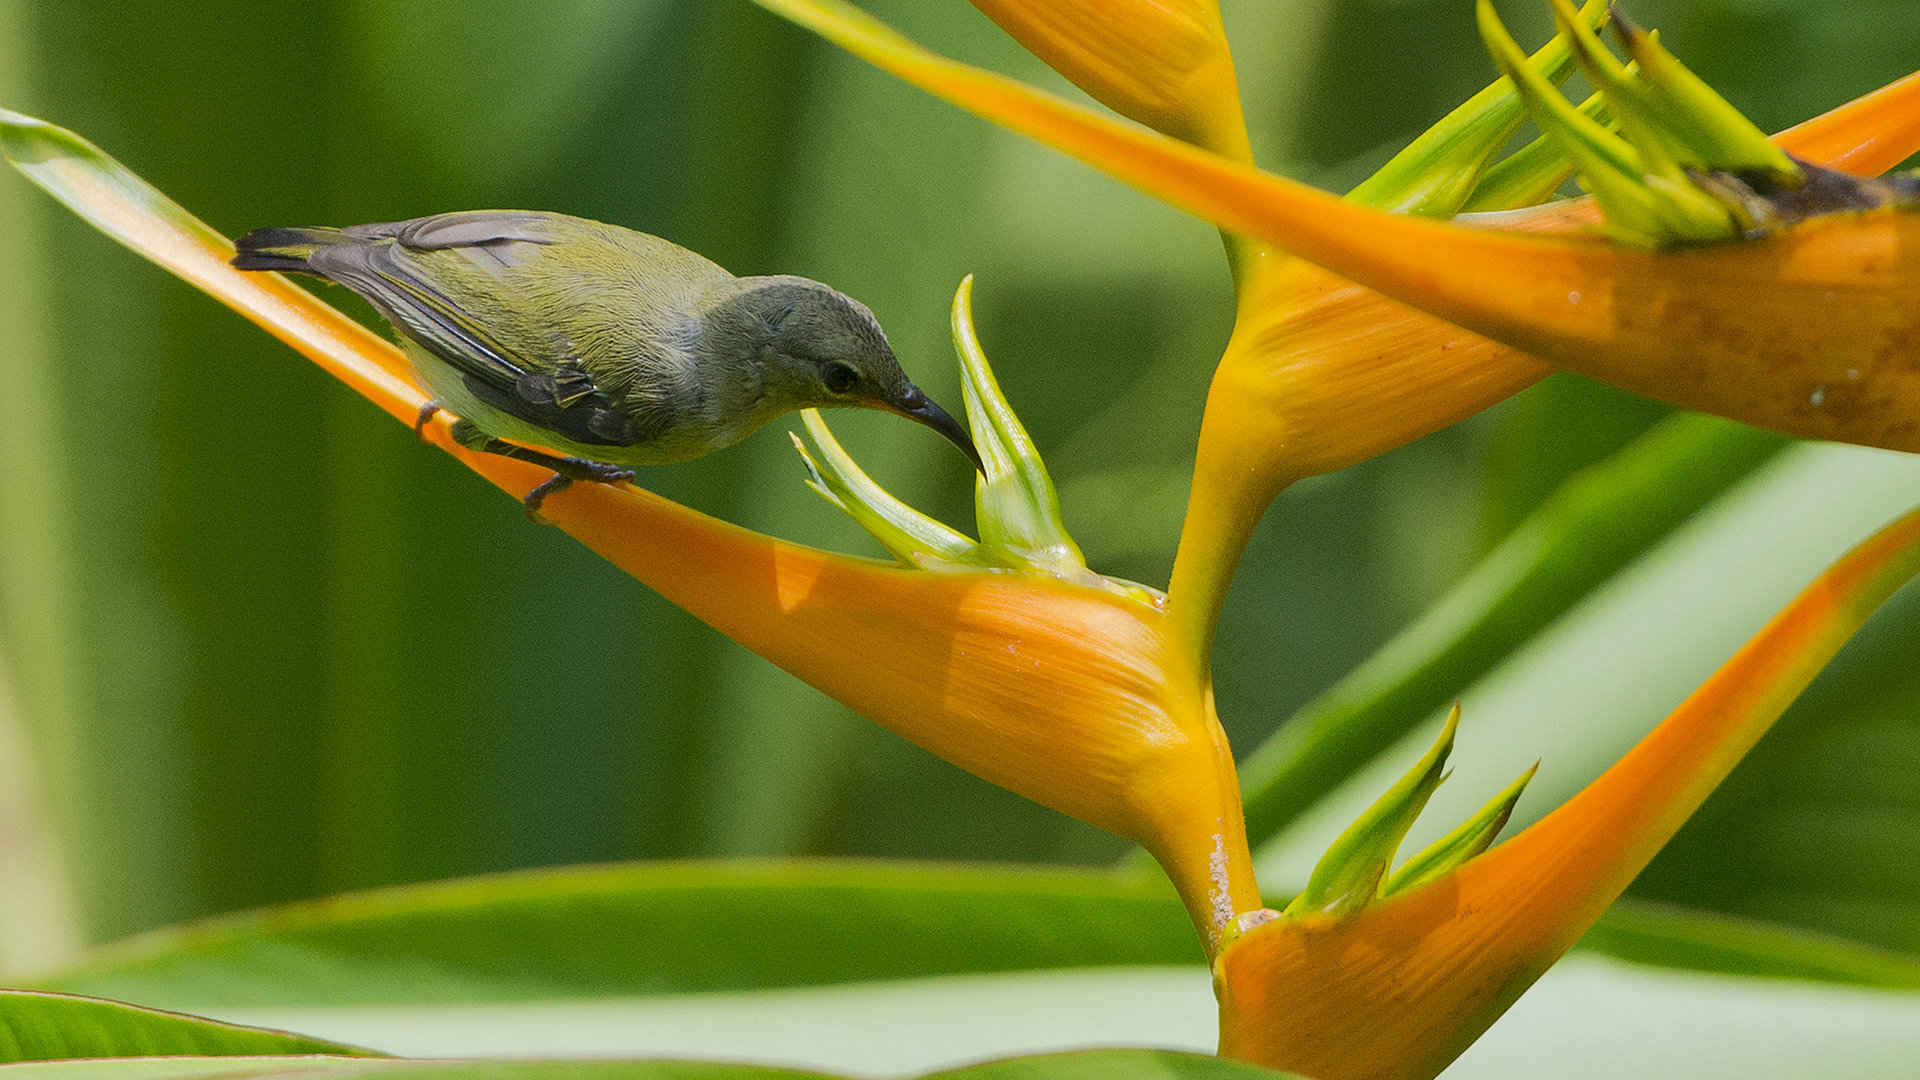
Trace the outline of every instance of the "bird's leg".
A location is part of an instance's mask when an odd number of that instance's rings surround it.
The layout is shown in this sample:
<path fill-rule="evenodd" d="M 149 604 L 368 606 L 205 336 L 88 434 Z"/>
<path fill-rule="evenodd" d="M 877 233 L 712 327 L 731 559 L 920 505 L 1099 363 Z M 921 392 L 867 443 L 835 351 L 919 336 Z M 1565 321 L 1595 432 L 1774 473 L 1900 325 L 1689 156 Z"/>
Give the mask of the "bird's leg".
<path fill-rule="evenodd" d="M 426 442 L 424 429 L 434 416 L 442 410 L 442 402 L 436 398 L 424 403 L 420 409 L 413 427 L 416 437 Z"/>
<path fill-rule="evenodd" d="M 529 518 L 540 523 L 549 523 L 539 513 L 540 505 L 547 496 L 563 490 L 576 480 L 610 483 L 630 482 L 636 477 L 632 471 L 613 465 L 573 456 L 557 456 L 492 437 L 467 420 L 461 419 L 452 426 L 451 436 L 461 446 L 472 451 L 490 453 L 536 464 L 554 470 L 554 475 L 528 493 L 522 500 Z"/>

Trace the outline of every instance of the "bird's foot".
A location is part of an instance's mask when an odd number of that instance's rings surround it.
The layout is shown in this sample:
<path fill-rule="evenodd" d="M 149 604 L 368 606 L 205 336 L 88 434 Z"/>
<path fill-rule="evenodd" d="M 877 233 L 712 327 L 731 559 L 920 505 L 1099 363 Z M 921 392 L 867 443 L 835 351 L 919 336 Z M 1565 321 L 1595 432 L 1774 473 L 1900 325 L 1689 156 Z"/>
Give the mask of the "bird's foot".
<path fill-rule="evenodd" d="M 610 484 L 631 482 L 636 474 L 630 469 L 581 457 L 558 456 L 506 441 L 489 435 L 466 419 L 453 423 L 450 433 L 455 442 L 468 450 L 495 454 L 553 469 L 554 475 L 530 491 L 522 500 L 529 519 L 540 524 L 552 524 L 538 511 L 548 496 L 564 490 L 576 480 Z"/>
<path fill-rule="evenodd" d="M 605 463 L 577 457 L 549 458 L 544 462 L 555 469 L 554 475 L 529 492 L 522 500 L 528 519 L 538 524 L 553 524 L 539 512 L 540 506 L 548 496 L 564 490 L 577 480 L 610 484 L 631 482 L 636 475 L 632 470 Z"/>

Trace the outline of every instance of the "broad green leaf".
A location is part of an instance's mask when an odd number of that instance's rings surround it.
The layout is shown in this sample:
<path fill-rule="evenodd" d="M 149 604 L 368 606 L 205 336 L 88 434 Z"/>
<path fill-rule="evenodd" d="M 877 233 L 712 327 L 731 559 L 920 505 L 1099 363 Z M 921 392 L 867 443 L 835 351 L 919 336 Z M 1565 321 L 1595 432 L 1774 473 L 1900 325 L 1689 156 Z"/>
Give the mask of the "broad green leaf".
<path fill-rule="evenodd" d="M 229 1077 L 259 1077 L 265 1070 L 277 1075 L 295 1075 L 324 1069 L 332 1063 L 323 1058 L 245 1057 L 191 1057 L 75 1060 L 0 1066 L 0 1075 L 13 1080 L 28 1078 L 56 1078 L 60 1080 L 164 1080 L 222 1080 Z"/>
<path fill-rule="evenodd" d="M 543 1057 L 678 1058 L 772 1064 L 870 1076 L 896 1076 L 1002 1057 L 1098 1046 L 1145 1046 L 1208 1053 L 1217 1045 L 1217 1017 L 1206 967 L 1197 963 L 1178 967 L 1128 967 L 887 979 L 840 985 L 731 992 L 438 1005 L 276 1006 L 207 1010 L 227 1020 L 295 1030 L 417 1058 L 469 1057 L 534 1059 Z"/>
<path fill-rule="evenodd" d="M 33 980 L 34 986 L 185 1007 L 285 1004 L 430 1004 L 520 1001 L 809 986 L 879 979 L 1086 966 L 1196 963 L 1201 958 L 1187 918 L 1165 884 L 1096 872 L 848 862 L 688 862 L 537 871 L 362 893 L 231 916 L 149 934 L 96 952 L 76 966 Z"/>
<path fill-rule="evenodd" d="M 1742 978 L 1660 970 L 1576 952 L 1556 965 L 1491 1029 L 1460 1057 L 1446 1075 L 1467 1080 L 1615 1080 L 1626 1077 L 1685 1078 L 1689 1080 L 1749 1080 L 1817 1077 L 1821 1080 L 1883 1080 L 1910 1075 L 1920 1052 L 1920 995 L 1769 979 Z"/>
<path fill-rule="evenodd" d="M 215 1058 L 165 1061 L 141 1060 L 57 1063 L 4 1072 L 10 1080 L 209 1080 L 226 1077 L 295 1075 L 322 1078 L 375 1077 L 421 1077 L 436 1080 L 760 1080 L 825 1080 L 825 1074 L 769 1067 L 681 1061 L 375 1061 L 255 1057 L 238 1060 Z M 1208 1056 L 1140 1049 L 1136 1050 L 1094 1050 L 991 1061 L 959 1069 L 923 1075 L 922 1080 L 1282 1080 L 1287 1074 Z"/>
<path fill-rule="evenodd" d="M 1891 950 L 1809 930 L 1684 907 L 1629 899 L 1615 904 L 1577 947 L 1644 964 L 1734 975 L 1781 977 L 1920 990 L 1920 952 Z"/>
<path fill-rule="evenodd" d="M 686 1061 L 615 1061 L 593 1060 L 497 1062 L 475 1061 L 352 1061 L 340 1059 L 253 1056 L 240 1058 L 138 1059 L 51 1063 L 11 1067 L 0 1073 L 10 1080 L 221 1080 L 244 1077 L 286 1076 L 341 1078 L 369 1076 L 430 1077 L 446 1080 L 720 1080 L 829 1080 L 824 1074 L 774 1067 Z"/>
<path fill-rule="evenodd" d="M 1186 1080 L 1274 1080 L 1291 1074 L 1212 1057 L 1156 1050 L 1095 1050 L 1007 1059 L 926 1075 L 921 1080 Z"/>
<path fill-rule="evenodd" d="M 90 997 L 0 989 L 0 1063 L 95 1057 L 137 1057 L 242 1054 L 357 1054 L 366 1052 L 345 1045 L 278 1031 L 243 1026 Z"/>

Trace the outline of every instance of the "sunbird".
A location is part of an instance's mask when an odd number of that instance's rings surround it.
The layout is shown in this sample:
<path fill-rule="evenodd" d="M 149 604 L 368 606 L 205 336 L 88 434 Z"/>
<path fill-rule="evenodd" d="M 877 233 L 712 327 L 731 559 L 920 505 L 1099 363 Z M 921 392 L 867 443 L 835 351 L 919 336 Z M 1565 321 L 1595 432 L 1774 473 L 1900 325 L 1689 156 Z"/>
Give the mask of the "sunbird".
<path fill-rule="evenodd" d="M 452 437 L 466 448 L 534 462 L 555 472 L 523 500 L 534 516 L 544 498 L 578 479 L 613 483 L 633 480 L 629 466 L 681 462 L 732 445 L 777 416 L 805 407 L 856 406 L 890 411 L 930 427 L 959 447 L 982 470 L 981 458 L 965 429 L 906 376 L 869 308 L 823 283 L 792 275 L 736 277 L 703 256 L 657 236 L 556 212 L 466 210 L 404 221 L 344 227 L 277 227 L 254 230 L 238 240 L 235 268 L 312 274 L 343 285 L 366 300 L 394 327 L 419 379 L 435 396 L 415 425 L 420 429 L 442 406 L 456 416 Z"/>

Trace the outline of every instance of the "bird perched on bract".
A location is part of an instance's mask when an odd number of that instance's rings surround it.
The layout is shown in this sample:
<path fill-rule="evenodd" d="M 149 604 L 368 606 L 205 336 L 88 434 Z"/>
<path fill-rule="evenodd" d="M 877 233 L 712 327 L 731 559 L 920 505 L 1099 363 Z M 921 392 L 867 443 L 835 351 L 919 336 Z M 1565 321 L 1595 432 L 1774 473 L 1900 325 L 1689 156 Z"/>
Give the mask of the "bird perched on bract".
<path fill-rule="evenodd" d="M 778 415 L 805 407 L 856 406 L 891 411 L 934 429 L 982 465 L 967 431 L 907 378 L 870 309 L 824 284 L 794 275 L 736 277 L 708 259 L 658 237 L 582 218 L 536 211 L 468 211 L 355 227 L 260 228 L 238 239 L 235 268 L 316 274 L 357 292 L 394 326 L 418 376 L 438 399 L 421 416 L 422 425 L 439 406 L 459 416 L 452 435 L 464 447 L 536 462 L 556 473 L 524 499 L 529 511 L 574 480 L 618 482 L 634 478 L 626 466 L 682 462 L 734 444 Z M 559 457 L 518 443 L 565 451 Z"/>

